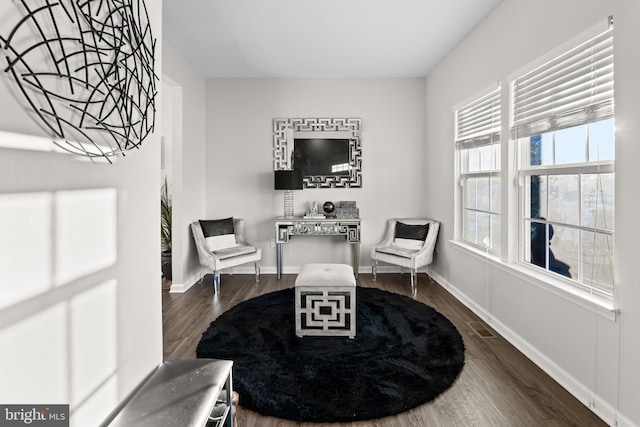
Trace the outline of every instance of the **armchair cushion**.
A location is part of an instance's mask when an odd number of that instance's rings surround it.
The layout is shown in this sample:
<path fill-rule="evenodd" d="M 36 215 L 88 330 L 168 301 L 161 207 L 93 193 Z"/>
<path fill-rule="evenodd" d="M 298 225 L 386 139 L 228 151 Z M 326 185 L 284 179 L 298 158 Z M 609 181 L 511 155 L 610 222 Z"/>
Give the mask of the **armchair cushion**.
<path fill-rule="evenodd" d="M 429 230 L 429 223 L 421 225 L 409 225 L 398 221 L 395 226 L 394 240 L 391 246 L 395 246 L 399 249 L 406 249 L 415 251 L 422 248 Z M 393 253 L 396 255 L 405 256 L 398 253 Z"/>
<path fill-rule="evenodd" d="M 234 230 L 233 217 L 216 220 L 199 220 L 208 247 L 210 251 L 214 252 L 238 246 L 236 240 Z"/>
<path fill-rule="evenodd" d="M 255 253 L 258 250 L 252 246 L 237 245 L 235 246 L 222 249 L 214 251 L 214 254 L 220 258 L 221 260 L 247 254 Z"/>
<path fill-rule="evenodd" d="M 405 258 L 410 258 L 414 253 L 418 252 L 418 249 L 405 248 L 398 245 L 393 244 L 389 246 L 382 246 L 376 247 L 376 251 L 382 253 L 398 256 Z"/>

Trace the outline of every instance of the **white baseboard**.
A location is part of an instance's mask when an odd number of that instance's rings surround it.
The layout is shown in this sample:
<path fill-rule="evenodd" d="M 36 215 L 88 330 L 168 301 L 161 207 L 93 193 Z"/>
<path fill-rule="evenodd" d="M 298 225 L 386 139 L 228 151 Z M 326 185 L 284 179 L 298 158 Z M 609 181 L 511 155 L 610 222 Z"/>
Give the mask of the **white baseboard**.
<path fill-rule="evenodd" d="M 638 425 L 633 423 L 629 418 L 623 415 L 618 413 L 617 416 L 617 423 L 612 424 L 612 425 L 620 427 L 638 427 Z"/>
<path fill-rule="evenodd" d="M 586 406 L 599 417 L 612 426 L 637 427 L 631 420 L 617 412 L 615 407 L 601 398 L 586 386 L 558 365 L 503 323 L 496 319 L 482 307 L 441 276 L 429 269 L 428 274 L 433 278 L 443 287 L 484 321 L 556 381 L 566 389 L 577 399 Z"/>
<path fill-rule="evenodd" d="M 254 266 L 247 264 L 249 265 L 235 267 L 228 269 L 222 271 L 222 274 L 255 274 Z M 400 267 L 390 265 L 386 266 L 379 266 L 377 270 L 380 273 L 396 273 L 400 272 Z M 282 274 L 298 274 L 301 266 L 284 266 Z M 264 267 L 261 267 L 261 274 L 277 274 L 277 267 L 273 266 L 268 266 Z M 358 272 L 366 274 L 372 272 L 371 266 L 359 266 Z M 198 281 L 200 277 L 196 277 L 192 280 Z M 419 272 L 423 272 L 426 270 L 420 269 Z M 193 284 L 186 287 L 188 290 Z M 210 272 L 206 273 L 210 275 Z"/>
<path fill-rule="evenodd" d="M 378 273 L 397 273 L 401 271 L 398 266 L 379 266 L 377 270 Z M 232 272 L 239 274 L 254 274 L 254 269 L 250 266 L 246 267 L 242 267 L 234 268 Z M 284 266 L 282 274 L 298 274 L 301 266 Z M 277 274 L 277 268 L 274 266 L 270 266 L 266 267 L 261 267 L 261 274 Z M 371 266 L 359 266 L 358 271 L 359 275 L 360 274 L 372 273 Z M 424 272 L 421 269 L 420 272 Z"/>
<path fill-rule="evenodd" d="M 380 266 L 377 271 L 380 273 L 397 273 L 400 271 L 398 267 L 392 266 Z M 298 274 L 301 266 L 291 266 L 283 268 L 283 274 Z M 261 274 L 277 274 L 277 269 L 274 265 L 273 267 L 265 267 L 261 268 Z M 371 266 L 359 266 L 358 271 L 359 275 L 360 274 L 372 273 Z M 241 269 L 235 270 L 233 271 L 239 274 L 253 274 L 254 272 L 253 268 L 249 267 L 246 271 L 241 271 Z"/>
<path fill-rule="evenodd" d="M 185 281 L 185 283 L 176 283 L 172 282 L 169 292 L 172 293 L 183 293 L 187 291 L 199 281 L 200 279 L 197 274 L 193 274 L 192 276 Z"/>

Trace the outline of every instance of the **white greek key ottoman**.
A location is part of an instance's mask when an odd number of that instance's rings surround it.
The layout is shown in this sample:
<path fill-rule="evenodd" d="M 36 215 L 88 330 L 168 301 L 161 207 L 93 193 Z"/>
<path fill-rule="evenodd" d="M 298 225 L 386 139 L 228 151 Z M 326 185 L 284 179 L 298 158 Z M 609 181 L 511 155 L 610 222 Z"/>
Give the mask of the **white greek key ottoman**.
<path fill-rule="evenodd" d="M 303 265 L 295 281 L 295 307 L 296 335 L 300 337 L 312 335 L 319 336 L 347 336 L 354 339 L 356 332 L 356 282 L 352 267 L 345 264 L 325 264 L 314 263 Z"/>

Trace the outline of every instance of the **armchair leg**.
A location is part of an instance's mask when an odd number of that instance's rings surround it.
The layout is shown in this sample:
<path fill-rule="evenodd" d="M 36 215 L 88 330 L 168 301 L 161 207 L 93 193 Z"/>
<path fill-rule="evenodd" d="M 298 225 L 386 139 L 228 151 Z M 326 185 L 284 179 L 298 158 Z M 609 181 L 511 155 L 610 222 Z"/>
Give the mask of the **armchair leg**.
<path fill-rule="evenodd" d="M 255 264 L 256 284 L 257 283 L 258 283 L 260 279 L 260 261 L 256 261 Z"/>
<path fill-rule="evenodd" d="M 220 292 L 220 275 L 219 271 L 214 271 L 214 278 L 213 282 L 214 286 L 214 293 L 217 294 Z"/>
<path fill-rule="evenodd" d="M 415 298 L 416 293 L 417 293 L 416 274 L 417 273 L 415 269 L 411 269 L 411 284 L 412 294 Z"/>
<path fill-rule="evenodd" d="M 377 260 L 373 260 L 372 265 L 372 269 L 373 281 L 376 281 L 377 266 L 378 262 Z"/>

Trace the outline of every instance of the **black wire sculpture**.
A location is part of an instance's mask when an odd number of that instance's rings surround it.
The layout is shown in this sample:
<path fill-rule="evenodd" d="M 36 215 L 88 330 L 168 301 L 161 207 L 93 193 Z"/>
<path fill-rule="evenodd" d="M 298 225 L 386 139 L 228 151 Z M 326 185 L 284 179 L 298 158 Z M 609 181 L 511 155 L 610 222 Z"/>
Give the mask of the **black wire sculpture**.
<path fill-rule="evenodd" d="M 147 9 L 144 0 L 15 0 L 15 7 L 20 9 L 21 18 L 7 35 L 0 35 L 0 45 L 8 62 L 4 69 L 28 104 L 27 108 L 63 150 L 90 157 L 104 157 L 110 162 L 113 157 L 140 146 L 142 141 L 153 132 L 156 112 L 155 103 L 157 93 L 156 82 L 158 78 L 154 71 L 154 56 L 156 41 L 152 35 Z"/>

